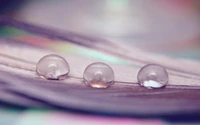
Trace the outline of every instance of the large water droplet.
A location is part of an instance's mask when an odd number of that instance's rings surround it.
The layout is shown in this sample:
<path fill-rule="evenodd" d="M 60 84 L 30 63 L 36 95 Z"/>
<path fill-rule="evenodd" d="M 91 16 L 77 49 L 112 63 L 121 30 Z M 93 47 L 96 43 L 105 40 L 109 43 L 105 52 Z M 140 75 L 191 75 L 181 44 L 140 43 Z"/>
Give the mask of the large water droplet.
<path fill-rule="evenodd" d="M 110 66 L 104 63 L 100 62 L 95 62 L 97 63 L 93 63 L 86 67 L 86 68 L 83 75 L 84 81 L 86 84 L 94 88 L 106 88 L 113 83 L 114 77 L 114 72 Z"/>
<path fill-rule="evenodd" d="M 168 82 L 168 74 L 167 72 L 162 66 L 154 64 L 149 64 L 140 69 L 139 73 L 138 74 L 138 81 L 140 85 L 145 87 L 148 88 L 161 88 L 165 86 Z"/>
<path fill-rule="evenodd" d="M 49 54 L 51 55 L 47 55 L 40 59 L 36 66 L 36 70 L 39 76 L 44 77 L 42 78 L 57 80 L 64 79 L 68 74 L 70 69 L 68 64 L 66 60 L 62 57 L 58 55 L 54 54 Z"/>

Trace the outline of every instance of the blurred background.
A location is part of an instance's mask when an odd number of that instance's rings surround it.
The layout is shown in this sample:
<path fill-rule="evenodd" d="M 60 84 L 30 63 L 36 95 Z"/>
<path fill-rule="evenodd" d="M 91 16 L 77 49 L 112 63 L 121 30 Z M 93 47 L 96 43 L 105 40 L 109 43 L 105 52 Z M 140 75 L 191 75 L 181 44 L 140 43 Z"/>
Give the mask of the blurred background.
<path fill-rule="evenodd" d="M 57 29 L 61 30 L 74 32 L 85 35 L 94 37 L 98 37 L 136 47 L 158 54 L 164 54 L 172 57 L 188 59 L 200 60 L 200 0 L 0 0 L 0 14 L 6 16 L 33 24 Z M 160 119 L 152 120 L 142 120 L 126 118 L 111 118 L 95 116 L 81 115 L 63 112 L 44 110 L 37 110 L 31 109 L 27 110 L 9 109 L 4 109 L 0 108 L 0 125 L 7 125 L 15 124 L 20 125 L 44 125 L 48 124 L 49 125 L 70 123 L 72 125 L 80 124 L 95 125 L 101 124 L 130 125 L 163 125 L 168 123 Z M 4 36 L 9 35 L 13 36 L 17 35 L 23 36 L 16 39 L 33 44 L 37 42 L 32 38 L 33 36 L 27 38 L 27 34 L 6 27 L 0 27 L 0 36 Z M 55 46 L 59 46 L 59 44 L 51 44 L 50 48 L 55 48 Z M 74 46 L 73 52 L 78 51 L 77 47 Z M 45 46 L 50 44 L 50 42 L 44 45 Z M 37 43 L 37 45 L 44 46 L 41 44 Z M 93 55 L 97 57 L 98 53 Z"/>
<path fill-rule="evenodd" d="M 14 0 L 1 0 L 0 5 L 1 14 L 17 19 L 35 24 L 62 30 L 70 31 L 90 36 L 98 37 L 114 41 L 115 42 L 120 42 L 129 45 L 138 47 L 145 50 L 159 54 L 163 54 L 175 57 L 190 59 L 200 60 L 200 44 L 199 40 L 200 32 L 200 2 L 197 0 L 55 0 L 20 0 L 22 1 Z"/>

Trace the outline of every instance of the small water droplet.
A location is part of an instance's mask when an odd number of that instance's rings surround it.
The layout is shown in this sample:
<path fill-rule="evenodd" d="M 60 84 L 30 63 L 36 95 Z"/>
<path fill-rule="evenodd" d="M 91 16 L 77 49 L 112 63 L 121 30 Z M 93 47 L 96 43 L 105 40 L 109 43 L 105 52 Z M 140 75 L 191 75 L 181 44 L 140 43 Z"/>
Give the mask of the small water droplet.
<path fill-rule="evenodd" d="M 168 74 L 166 70 L 161 66 L 154 64 L 149 64 L 141 68 L 139 72 L 138 73 L 138 81 L 140 85 L 145 87 L 148 88 L 161 88 L 165 86 L 168 82 Z"/>
<path fill-rule="evenodd" d="M 58 55 L 54 54 L 50 54 L 45 56 L 39 60 L 36 66 L 36 70 L 39 76 L 41 76 L 43 78 L 55 80 L 60 80 L 66 78 L 68 74 L 70 69 L 68 64 L 66 60 L 62 57 Z"/>
<path fill-rule="evenodd" d="M 113 83 L 114 77 L 114 72 L 110 66 L 104 63 L 100 62 L 95 62 L 97 63 L 93 63 L 86 67 L 86 68 L 83 75 L 84 81 L 86 84 L 94 88 L 106 88 Z"/>

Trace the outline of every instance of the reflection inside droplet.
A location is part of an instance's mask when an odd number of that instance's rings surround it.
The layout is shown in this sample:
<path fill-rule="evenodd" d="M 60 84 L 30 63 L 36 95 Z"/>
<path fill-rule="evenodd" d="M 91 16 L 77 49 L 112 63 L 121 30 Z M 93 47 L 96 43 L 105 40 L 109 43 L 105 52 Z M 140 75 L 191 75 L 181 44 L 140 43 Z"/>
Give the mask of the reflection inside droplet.
<path fill-rule="evenodd" d="M 113 83 L 114 77 L 114 72 L 111 67 L 104 63 L 100 62 L 96 62 L 91 64 L 87 67 L 86 68 L 83 75 L 84 80 L 85 84 L 86 84 L 94 88 L 106 88 Z"/>
<path fill-rule="evenodd" d="M 143 86 L 150 89 L 153 88 L 160 88 L 164 85 L 158 82 L 153 80 L 148 80 L 150 81 L 145 81 L 143 82 Z"/>
<path fill-rule="evenodd" d="M 88 83 L 88 82 L 85 84 L 89 84 L 91 87 L 96 88 L 106 88 L 110 85 L 108 84 L 112 84 L 110 83 L 97 82 L 92 82 Z"/>

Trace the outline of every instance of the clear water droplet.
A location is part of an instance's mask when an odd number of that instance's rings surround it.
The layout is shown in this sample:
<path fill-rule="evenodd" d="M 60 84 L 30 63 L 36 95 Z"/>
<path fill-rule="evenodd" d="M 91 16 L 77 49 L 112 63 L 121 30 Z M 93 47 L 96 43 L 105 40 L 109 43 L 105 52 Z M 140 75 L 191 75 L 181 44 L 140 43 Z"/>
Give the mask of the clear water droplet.
<path fill-rule="evenodd" d="M 138 73 L 138 81 L 140 85 L 145 87 L 148 88 L 161 88 L 165 86 L 166 86 L 166 83 L 167 85 L 169 79 L 167 71 L 161 66 L 159 65 L 153 64 L 149 64 L 141 68 L 139 72 Z"/>
<path fill-rule="evenodd" d="M 114 72 L 110 66 L 104 63 L 100 62 L 96 62 L 94 63 L 93 63 L 86 67 L 86 68 L 83 75 L 84 81 L 86 84 L 94 88 L 106 88 L 113 83 L 114 77 Z"/>
<path fill-rule="evenodd" d="M 62 57 L 58 55 L 54 54 L 50 54 L 45 56 L 39 60 L 36 66 L 36 70 L 39 76 L 43 77 L 43 78 L 55 80 L 60 80 L 66 78 L 68 74 L 70 69 L 69 66 L 69 65 L 66 60 Z"/>

